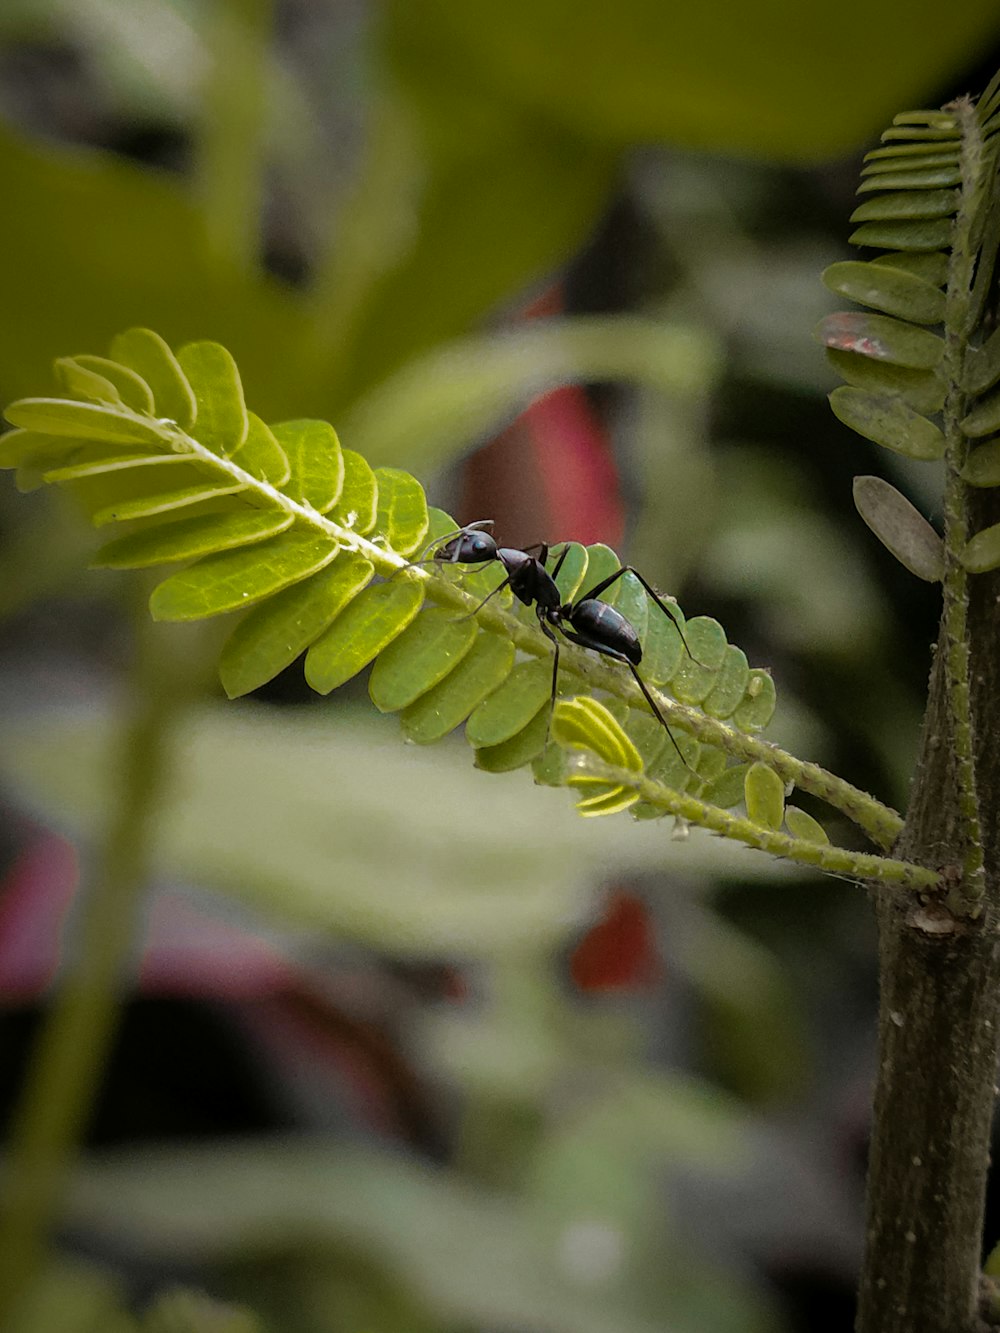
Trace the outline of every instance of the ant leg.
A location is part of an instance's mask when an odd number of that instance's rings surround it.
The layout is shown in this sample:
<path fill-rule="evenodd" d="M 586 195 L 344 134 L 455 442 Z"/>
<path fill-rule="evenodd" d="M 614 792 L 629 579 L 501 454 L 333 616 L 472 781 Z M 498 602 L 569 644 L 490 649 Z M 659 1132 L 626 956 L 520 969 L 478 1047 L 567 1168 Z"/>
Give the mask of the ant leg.
<path fill-rule="evenodd" d="M 508 575 L 497 587 L 493 589 L 468 613 L 465 616 L 459 617 L 456 623 L 460 623 L 474 616 L 495 596 L 510 584 L 510 575 Z"/>
<path fill-rule="evenodd" d="M 539 614 L 538 619 L 540 628 L 547 638 L 552 642 L 554 651 L 552 681 L 550 704 L 546 734 L 546 743 L 548 743 L 549 730 L 557 696 L 559 657 L 559 641 L 547 621 Z"/>
<path fill-rule="evenodd" d="M 622 654 L 609 647 L 570 630 L 561 627 L 566 638 L 575 643 L 617 661 L 621 661 L 628 667 L 657 720 L 661 723 L 682 762 L 689 772 L 697 776 L 697 772 L 687 761 L 670 727 L 633 663 Z"/>
<path fill-rule="evenodd" d="M 671 620 L 676 627 L 685 649 L 692 661 L 698 662 L 689 647 L 678 611 L 663 600 L 660 595 L 637 569 L 631 566 L 623 565 L 611 575 L 581 596 L 577 601 L 581 601 L 596 598 L 627 573 L 631 573 L 635 576 L 652 600 Z"/>

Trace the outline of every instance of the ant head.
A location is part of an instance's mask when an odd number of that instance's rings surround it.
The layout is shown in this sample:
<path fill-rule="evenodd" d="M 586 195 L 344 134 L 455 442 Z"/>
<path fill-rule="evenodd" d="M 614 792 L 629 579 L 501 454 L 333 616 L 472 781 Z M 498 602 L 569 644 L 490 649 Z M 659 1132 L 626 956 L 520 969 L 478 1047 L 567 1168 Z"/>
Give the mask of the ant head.
<path fill-rule="evenodd" d="M 456 563 L 474 563 L 496 559 L 497 547 L 494 538 L 488 533 L 476 530 L 466 530 L 461 532 L 436 551 L 434 559 Z"/>

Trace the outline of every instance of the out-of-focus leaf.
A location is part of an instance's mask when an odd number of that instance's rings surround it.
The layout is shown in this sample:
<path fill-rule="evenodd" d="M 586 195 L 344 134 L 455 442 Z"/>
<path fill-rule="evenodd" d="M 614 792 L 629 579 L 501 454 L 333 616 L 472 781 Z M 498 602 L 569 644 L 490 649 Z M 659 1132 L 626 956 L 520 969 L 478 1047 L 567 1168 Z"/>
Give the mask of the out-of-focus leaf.
<path fill-rule="evenodd" d="M 392 459 L 425 472 L 486 440 L 539 394 L 563 383 L 618 379 L 647 384 L 671 393 L 690 395 L 699 389 L 715 367 L 714 349 L 696 329 L 665 325 L 643 317 L 575 317 L 539 322 L 511 331 L 468 338 L 422 357 L 367 393 L 348 412 L 341 431 L 368 459 Z"/>

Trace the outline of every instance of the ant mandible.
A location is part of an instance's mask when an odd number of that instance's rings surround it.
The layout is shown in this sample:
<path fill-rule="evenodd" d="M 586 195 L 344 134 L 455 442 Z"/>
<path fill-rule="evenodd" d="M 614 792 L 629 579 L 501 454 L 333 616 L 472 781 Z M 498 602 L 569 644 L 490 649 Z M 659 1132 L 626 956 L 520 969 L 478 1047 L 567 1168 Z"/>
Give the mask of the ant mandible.
<path fill-rule="evenodd" d="M 571 603 L 563 603 L 556 580 L 570 547 L 565 545 L 551 573 L 546 567 L 550 547 L 545 542 L 521 549 L 498 546 L 493 536 L 482 529 L 492 526 L 493 520 L 482 520 L 467 525 L 431 544 L 439 546 L 431 559 L 452 564 L 476 564 L 499 561 L 507 575 L 475 608 L 476 612 L 507 586 L 523 605 L 534 606 L 541 630 L 554 645 L 551 706 L 556 702 L 560 646 L 554 628 L 571 642 L 626 664 L 656 718 L 662 724 L 684 765 L 691 769 L 659 708 L 637 670 L 643 651 L 637 634 L 630 622 L 612 606 L 599 596 L 630 571 L 634 575 L 657 606 L 674 622 L 688 655 L 693 658 L 678 617 L 642 575 L 630 565 L 623 565 Z"/>

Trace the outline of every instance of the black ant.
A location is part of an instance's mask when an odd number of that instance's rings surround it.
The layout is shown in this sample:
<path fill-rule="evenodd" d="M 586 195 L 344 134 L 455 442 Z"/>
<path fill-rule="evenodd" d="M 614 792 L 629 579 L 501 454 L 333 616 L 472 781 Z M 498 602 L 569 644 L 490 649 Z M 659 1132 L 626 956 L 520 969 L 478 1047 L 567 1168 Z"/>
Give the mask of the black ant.
<path fill-rule="evenodd" d="M 600 595 L 630 571 L 657 605 L 675 624 L 686 651 L 693 658 L 677 615 L 638 571 L 624 564 L 573 602 L 563 603 L 556 580 L 570 547 L 565 545 L 551 573 L 546 567 L 550 547 L 543 542 L 524 549 L 502 547 L 483 529 L 492 525 L 492 520 L 482 520 L 456 530 L 453 535 L 436 539 L 432 546 L 441 543 L 431 559 L 452 564 L 474 564 L 499 561 L 507 575 L 478 605 L 473 614 L 508 585 L 516 598 L 526 606 L 534 606 L 541 630 L 554 645 L 551 707 L 556 701 L 560 645 L 553 628 L 573 643 L 626 664 L 656 718 L 660 721 L 685 766 L 691 769 L 660 710 L 638 672 L 643 650 L 633 625 L 610 604 L 599 599 Z"/>

